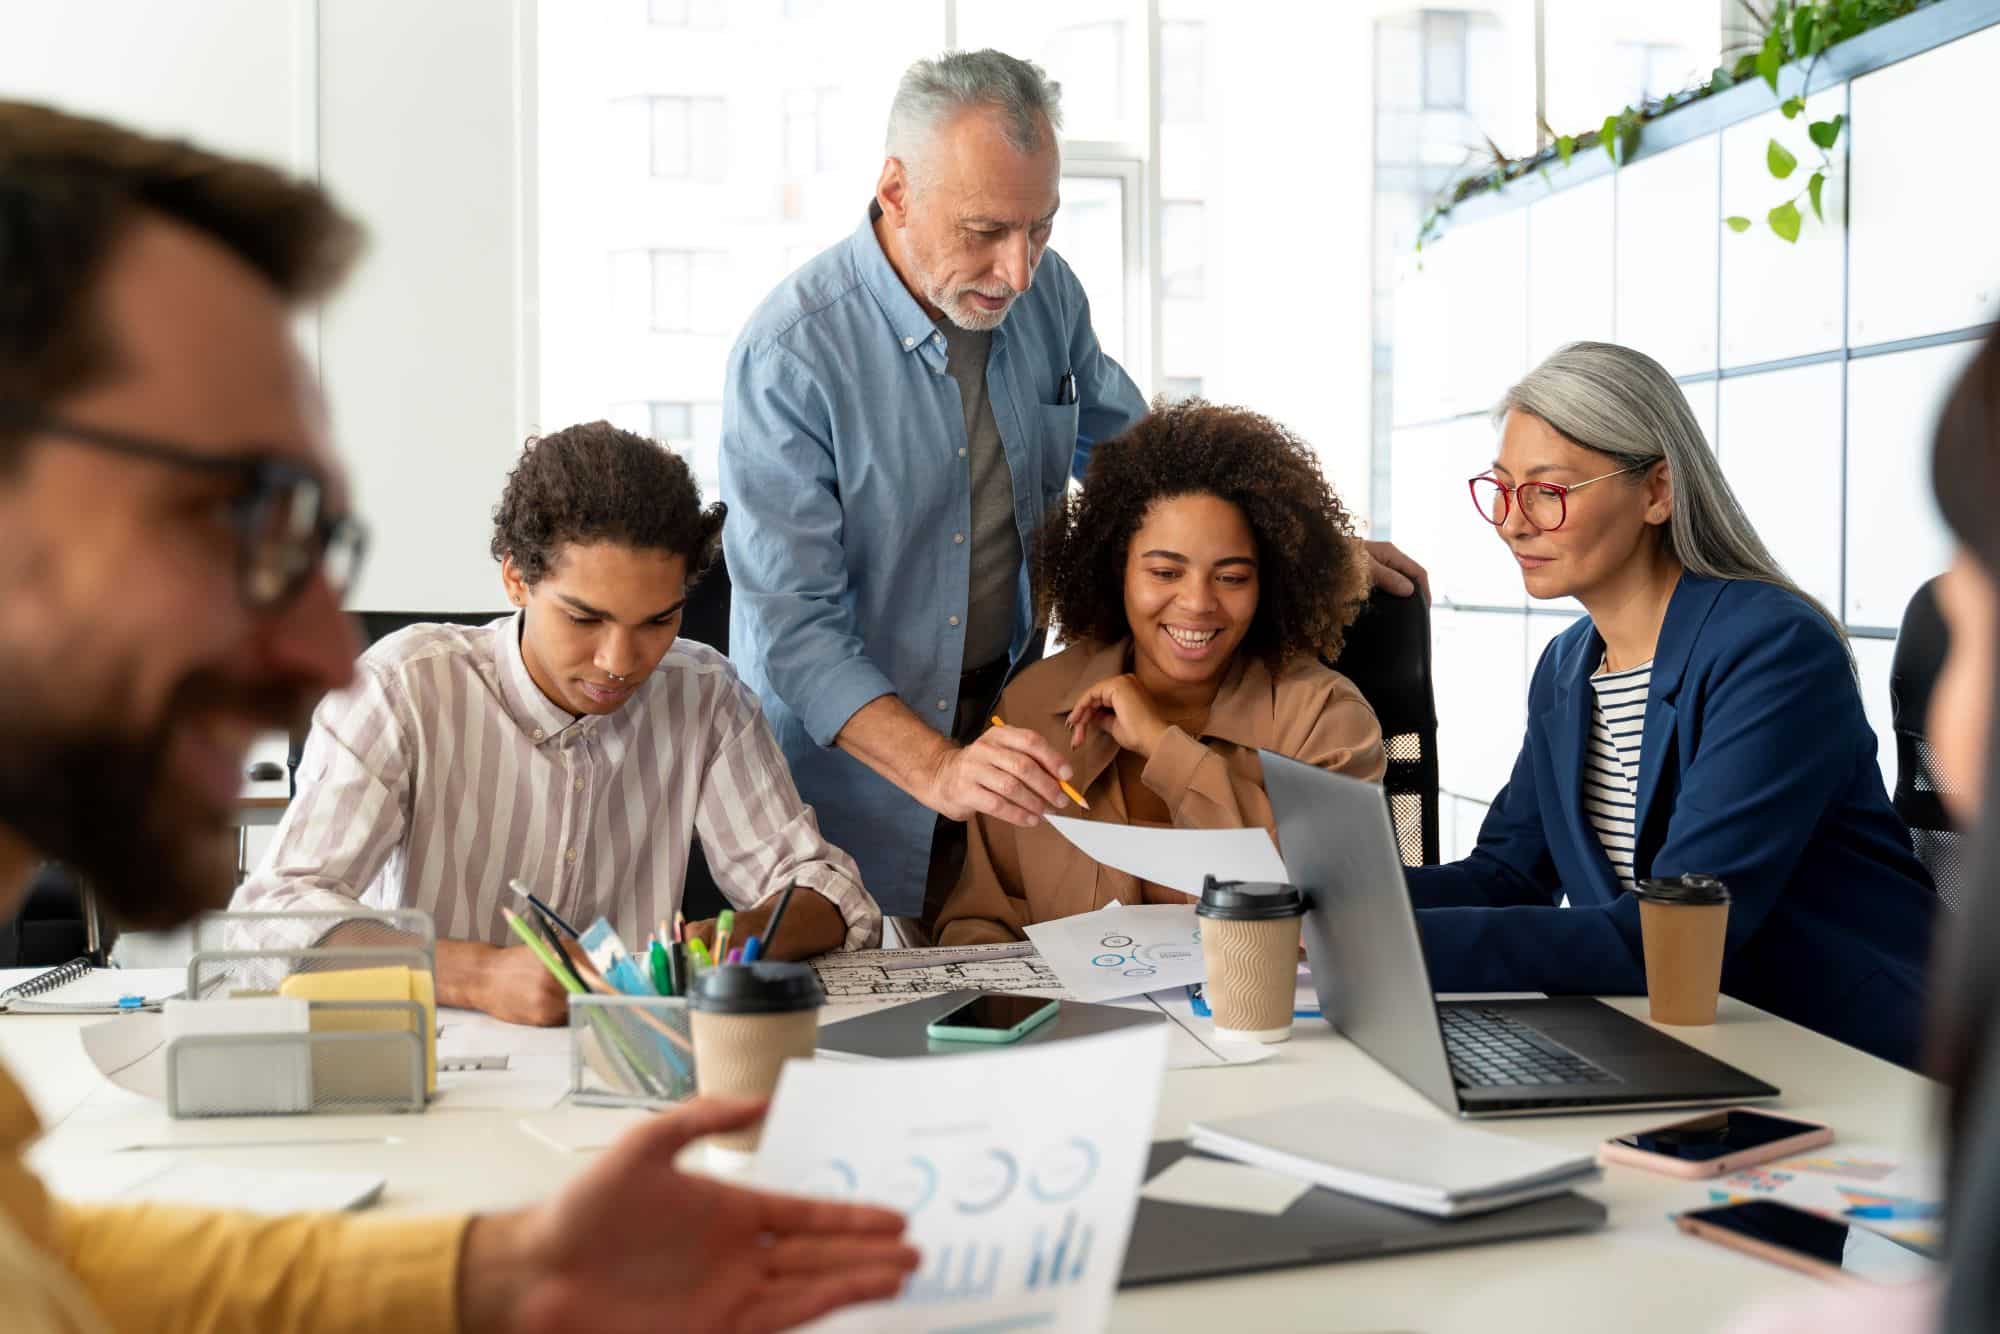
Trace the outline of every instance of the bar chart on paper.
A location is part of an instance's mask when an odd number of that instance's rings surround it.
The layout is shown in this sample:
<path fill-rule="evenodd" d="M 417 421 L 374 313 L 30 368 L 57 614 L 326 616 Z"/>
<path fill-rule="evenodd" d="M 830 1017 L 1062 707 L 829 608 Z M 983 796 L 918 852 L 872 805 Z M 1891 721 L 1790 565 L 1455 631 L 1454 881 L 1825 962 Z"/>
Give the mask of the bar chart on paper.
<path fill-rule="evenodd" d="M 924 1259 L 897 1300 L 856 1310 L 815 1330 L 964 1330 L 976 1318 L 980 1330 L 1098 1329 L 1108 1311 L 1129 1233 L 1164 1060 L 1164 1031 L 1150 1027 L 1012 1052 L 954 1058 L 951 1062 L 794 1063 L 785 1069 L 754 1170 L 757 1181 L 816 1196 L 889 1205 L 905 1213 L 908 1237 Z"/>

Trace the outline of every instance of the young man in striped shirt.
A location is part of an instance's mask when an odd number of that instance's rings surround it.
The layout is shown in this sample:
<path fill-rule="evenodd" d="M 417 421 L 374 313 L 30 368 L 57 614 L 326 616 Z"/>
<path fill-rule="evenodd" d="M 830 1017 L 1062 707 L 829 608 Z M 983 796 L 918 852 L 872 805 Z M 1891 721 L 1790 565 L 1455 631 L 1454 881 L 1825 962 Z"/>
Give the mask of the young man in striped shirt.
<path fill-rule="evenodd" d="M 850 857 L 823 839 L 813 811 L 802 802 L 757 702 L 719 652 L 677 636 L 688 587 L 716 548 L 724 510 L 703 507 L 687 464 L 665 447 L 598 421 L 529 442 L 499 501 L 492 547 L 514 615 L 480 627 L 417 625 L 382 640 L 361 657 L 355 683 L 320 704 L 299 770 L 299 789 L 261 865 L 237 892 L 234 908 L 265 911 L 417 906 L 436 921 L 438 999 L 514 1022 L 555 1025 L 566 1017 L 563 991 L 527 950 L 516 947 L 501 911 L 517 876 L 572 922 L 607 916 L 630 946 L 678 911 L 692 836 L 697 835 L 719 888 L 741 910 L 736 938 L 758 931 L 777 893 L 797 885 L 775 956 L 793 958 L 877 942 L 881 918 Z"/>

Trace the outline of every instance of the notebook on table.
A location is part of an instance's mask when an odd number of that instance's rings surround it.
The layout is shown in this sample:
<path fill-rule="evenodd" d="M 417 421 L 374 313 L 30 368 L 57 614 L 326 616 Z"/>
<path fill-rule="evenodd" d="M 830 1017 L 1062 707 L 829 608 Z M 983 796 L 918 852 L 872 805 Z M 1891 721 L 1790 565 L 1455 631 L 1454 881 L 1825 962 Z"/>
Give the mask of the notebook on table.
<path fill-rule="evenodd" d="M 158 1010 L 165 1000 L 185 994 L 186 970 L 179 968 L 125 969 L 93 967 L 87 959 L 79 958 L 54 968 L 0 970 L 0 1013 L 61 1014 L 102 1014 L 133 1010 Z"/>
<path fill-rule="evenodd" d="M 1432 1117 L 1413 1117 L 1343 1097 L 1308 1105 L 1276 1109 L 1244 1117 L 1190 1125 L 1189 1141 L 1193 1148 L 1314 1183 L 1336 1191 L 1442 1218 L 1476 1214 L 1562 1193 L 1580 1181 L 1598 1175 L 1594 1154 L 1549 1148 Z"/>

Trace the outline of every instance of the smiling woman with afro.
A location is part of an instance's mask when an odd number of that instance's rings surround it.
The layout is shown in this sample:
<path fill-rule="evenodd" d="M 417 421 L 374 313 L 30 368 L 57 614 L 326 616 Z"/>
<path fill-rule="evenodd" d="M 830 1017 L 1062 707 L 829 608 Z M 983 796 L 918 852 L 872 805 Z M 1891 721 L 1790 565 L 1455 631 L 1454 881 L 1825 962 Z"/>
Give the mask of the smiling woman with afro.
<path fill-rule="evenodd" d="M 1368 595 L 1368 560 L 1346 509 L 1326 481 L 1309 446 L 1278 424 L 1249 410 L 1190 400 L 1158 408 L 1119 437 L 1096 446 L 1083 486 L 1052 510 L 1034 544 L 1036 603 L 1069 647 L 1022 672 L 1001 696 L 1000 713 L 1008 725 L 1035 730 L 1067 756 L 1092 819 L 1186 829 L 1274 825 L 1257 751 L 1264 748 L 1352 777 L 1378 781 L 1386 765 L 1376 716 L 1350 681 L 1324 665 Z M 936 922 L 938 943 L 952 945 L 1023 938 L 1025 925 L 1121 902 L 1187 902 L 1187 896 L 1093 862 L 1041 821 L 1025 829 L 982 814 L 969 828 L 965 870 Z"/>

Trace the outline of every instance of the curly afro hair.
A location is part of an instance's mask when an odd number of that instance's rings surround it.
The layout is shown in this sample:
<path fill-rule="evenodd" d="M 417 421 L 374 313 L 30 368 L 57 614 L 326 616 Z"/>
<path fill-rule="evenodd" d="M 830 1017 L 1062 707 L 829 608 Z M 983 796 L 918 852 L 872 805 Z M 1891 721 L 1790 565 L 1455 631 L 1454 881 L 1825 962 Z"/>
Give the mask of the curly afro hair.
<path fill-rule="evenodd" d="M 1338 655 L 1344 632 L 1366 600 L 1370 576 L 1351 516 L 1325 480 L 1316 458 L 1304 442 L 1278 423 L 1248 410 L 1191 399 L 1157 407 L 1119 437 L 1097 445 L 1082 487 L 1052 508 L 1036 539 L 1034 564 L 1039 613 L 1056 621 L 1067 637 L 1110 644 L 1130 634 L 1124 599 L 1128 546 L 1154 502 L 1186 495 L 1214 495 L 1244 513 L 1258 549 L 1260 598 L 1241 651 L 1262 658 L 1273 671 L 1300 654 Z"/>
<path fill-rule="evenodd" d="M 549 573 L 567 544 L 607 542 L 682 556 L 686 559 L 689 585 L 710 566 L 727 509 L 719 502 L 704 509 L 696 482 L 685 461 L 667 447 L 601 420 L 529 439 L 493 513 L 495 527 L 489 551 L 497 561 L 511 557 L 525 582 L 533 586 Z"/>

